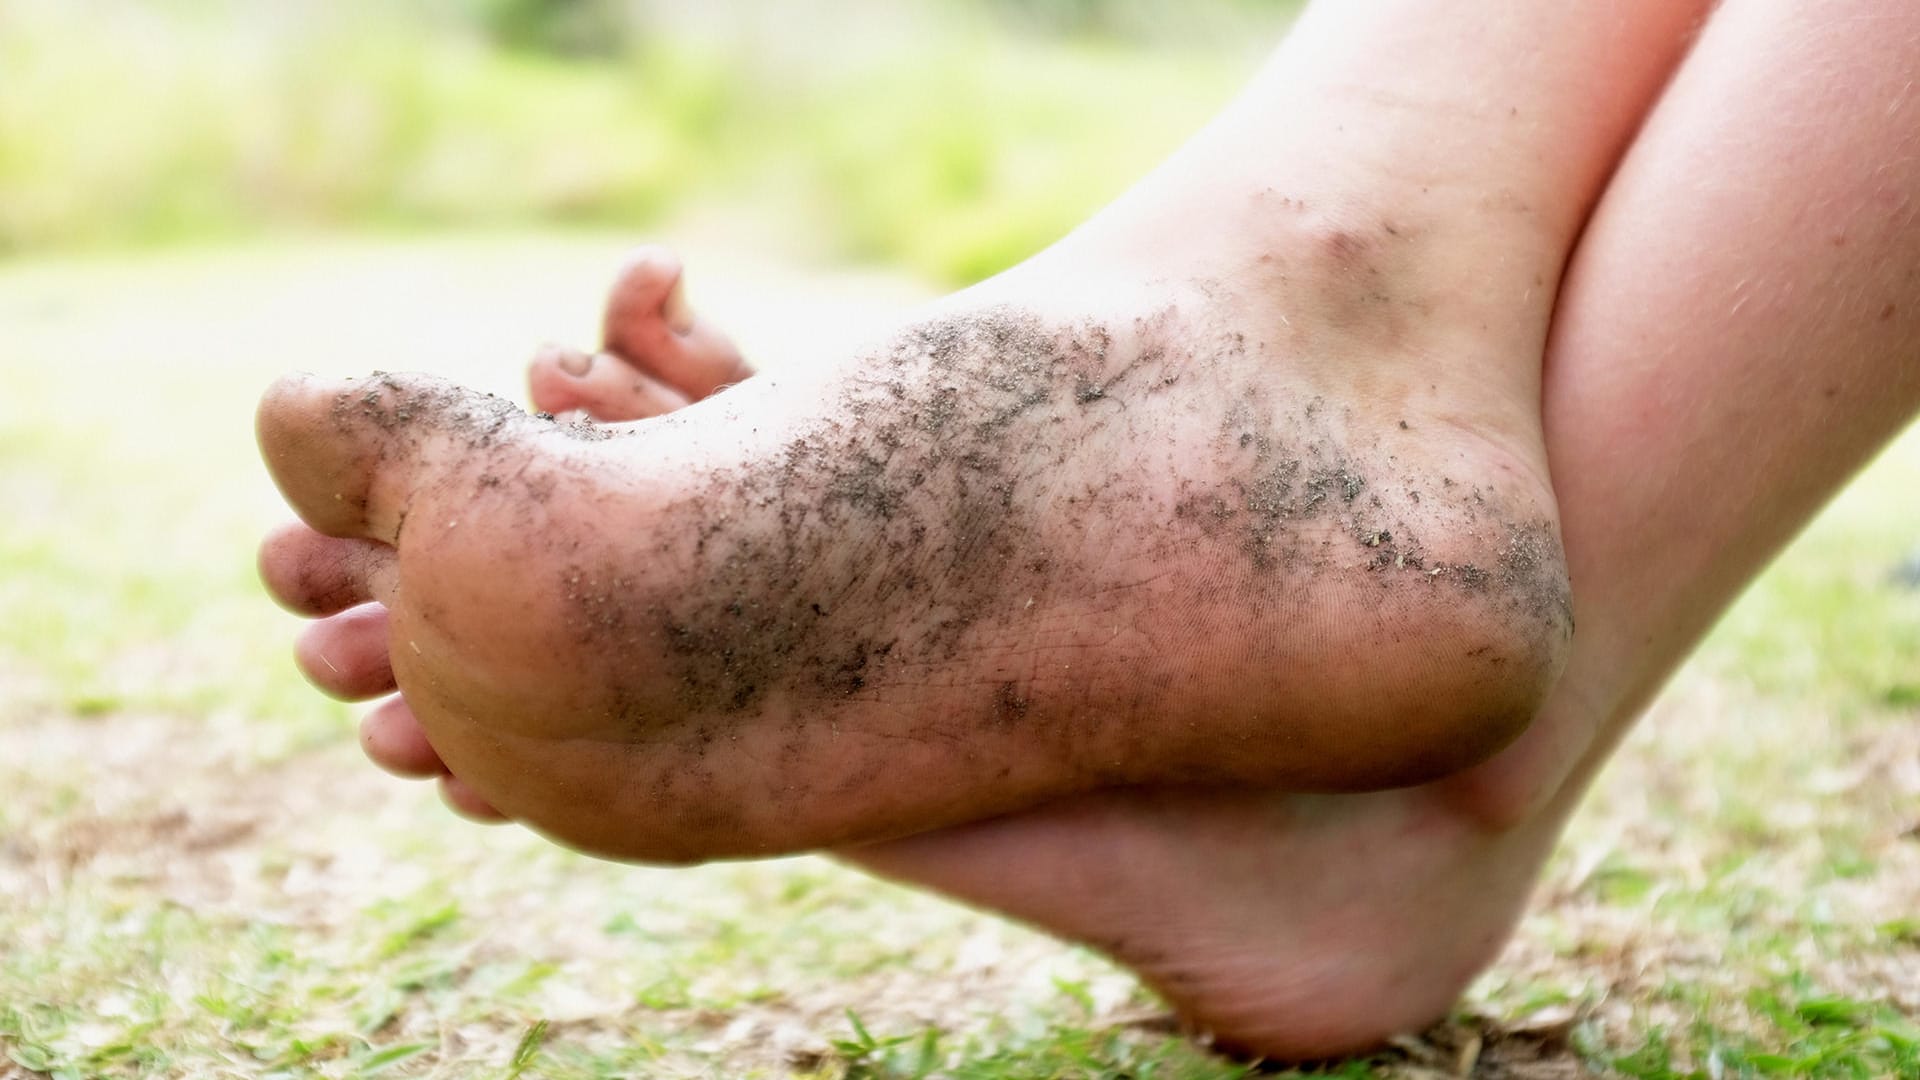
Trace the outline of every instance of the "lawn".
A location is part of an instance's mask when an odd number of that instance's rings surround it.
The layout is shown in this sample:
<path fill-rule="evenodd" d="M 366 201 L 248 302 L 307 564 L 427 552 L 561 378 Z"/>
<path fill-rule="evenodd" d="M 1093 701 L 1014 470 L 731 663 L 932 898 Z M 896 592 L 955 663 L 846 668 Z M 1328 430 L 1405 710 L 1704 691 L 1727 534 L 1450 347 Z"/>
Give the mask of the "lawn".
<path fill-rule="evenodd" d="M 41 257 L 0 268 L 0 815 L 0 1076 L 405 1076 L 1234 1077 L 1244 1071 L 1170 1035 L 1156 1002 L 1096 955 L 811 858 L 668 871 L 600 864 L 516 831 L 472 827 L 443 812 L 430 788 L 387 779 L 357 758 L 350 708 L 323 701 L 300 681 L 287 654 L 297 623 L 262 596 L 252 570 L 253 542 L 283 512 L 251 449 L 251 401 L 280 369 L 430 368 L 515 395 L 520 361 L 542 337 L 586 338 L 617 236 L 527 231 L 431 240 L 322 240 L 174 254 Z M 1920 437 L 1910 434 L 1852 486 L 1737 607 L 1662 699 L 1574 823 L 1516 940 L 1450 1023 L 1372 1059 L 1324 1066 L 1332 1075 L 1631 1076 L 1920 1076 L 1920 583 L 1896 572 L 1920 551 Z M 887 274 L 801 268 L 730 240 L 688 238 L 697 299 L 767 360 L 794 338 L 829 342 L 928 291 Z"/>

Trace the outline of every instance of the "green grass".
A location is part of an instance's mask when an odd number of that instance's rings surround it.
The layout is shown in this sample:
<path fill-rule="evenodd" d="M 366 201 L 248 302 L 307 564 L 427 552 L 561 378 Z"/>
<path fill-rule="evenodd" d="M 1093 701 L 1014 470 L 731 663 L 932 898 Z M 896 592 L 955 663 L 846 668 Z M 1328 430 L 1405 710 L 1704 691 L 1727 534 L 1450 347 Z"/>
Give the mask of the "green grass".
<path fill-rule="evenodd" d="M 1893 571 L 1902 558 L 1920 554 L 1920 522 L 1916 522 L 1913 492 L 1920 491 L 1920 459 L 1895 452 L 1876 469 L 1877 485 L 1858 487 L 1841 496 L 1825 516 L 1819 539 L 1821 559 L 1788 559 L 1745 596 L 1715 631 L 1712 656 L 1724 659 L 1723 670 L 1738 670 L 1754 688 L 1774 697 L 1825 703 L 1871 715 L 1920 703 L 1920 607 L 1912 590 L 1894 587 Z"/>
<path fill-rule="evenodd" d="M 847 256 L 897 263 L 945 281 L 969 281 L 1004 267 L 1061 235 L 1198 127 L 1238 85 L 1291 6 L 1282 2 L 1243 19 L 1237 48 L 1018 35 L 949 4 L 910 4 L 882 20 L 873 5 L 826 5 L 792 37 L 742 28 L 719 35 L 669 21 L 644 27 L 614 55 L 584 58 L 503 49 L 487 39 L 463 5 L 340 4 L 227 8 L 191 2 L 11 0 L 0 36 L 0 253 L 184 241 L 341 224 L 409 229 L 539 222 L 639 227 L 691 207 L 745 201 L 772 206 L 794 242 Z"/>
<path fill-rule="evenodd" d="M 1156 1007 L 1130 980 L 1090 954 L 812 859 L 667 872 L 596 864 L 514 831 L 482 831 L 450 819 L 426 791 L 380 777 L 356 759 L 350 711 L 306 690 L 286 657 L 297 620 L 271 609 L 250 569 L 255 537 L 282 513 L 251 448 L 250 403 L 277 370 L 425 366 L 515 394 L 520 360 L 539 338 L 588 333 L 604 272 L 626 236 L 580 233 L 307 244 L 191 254 L 40 259 L 0 268 L 0 506 L 0 860 L 0 1075 L 473 1076 L 1155 1077 L 1224 1080 L 1246 1070 L 1139 1020 Z M 1910 434 L 1855 484 L 1730 613 L 1632 740 L 1571 829 L 1513 948 L 1473 991 L 1454 1030 L 1538 1048 L 1544 1060 L 1633 1077 L 1920 1076 L 1920 932 L 1911 903 L 1920 890 L 1920 714 L 1906 691 L 1920 670 L 1920 593 L 1895 587 L 1886 573 L 1919 545 L 1920 438 Z M 695 299 L 735 326 L 759 356 L 812 320 L 822 332 L 878 316 L 916 288 L 844 274 L 787 271 L 693 239 Z M 1319 1076 L 1416 1076 L 1405 1054 L 1325 1065 Z M 1528 1035 L 1539 1014 L 1567 1013 L 1562 1034 Z"/>

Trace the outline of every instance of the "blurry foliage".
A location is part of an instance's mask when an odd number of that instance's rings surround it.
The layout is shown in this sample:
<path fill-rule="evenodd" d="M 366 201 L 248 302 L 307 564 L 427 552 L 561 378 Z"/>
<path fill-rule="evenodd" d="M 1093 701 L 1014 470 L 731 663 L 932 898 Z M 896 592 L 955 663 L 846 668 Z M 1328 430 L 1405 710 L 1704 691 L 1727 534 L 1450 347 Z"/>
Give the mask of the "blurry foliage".
<path fill-rule="evenodd" d="M 1217 36 L 1223 23 L 1280 12 L 1289 13 L 1301 6 L 1294 0 L 1215 0 L 1211 3 L 1170 4 L 1160 0 L 949 0 L 960 9 L 981 9 L 1002 23 L 1031 32 L 1059 35 L 1097 36 L 1155 44 Z"/>
<path fill-rule="evenodd" d="M 1013 262 L 1058 236 L 1167 152 L 1226 98 L 1271 34 L 1243 35 L 1233 47 L 1164 47 L 1019 32 L 989 14 L 1015 0 L 931 0 L 915 5 L 823 0 L 810 4 L 647 4 L 642 0 L 428 0 L 250 5 L 231 0 L 0 0 L 0 255 L 64 247 L 170 242 L 285 228 L 584 222 L 639 228 L 695 203 L 753 201 L 804 227 L 804 238 L 847 256 L 894 261 L 947 280 L 976 278 Z M 1092 26 L 1121 0 L 1074 0 L 1060 28 Z M 1274 8 L 1273 0 L 1212 0 L 1193 9 Z M 1057 6 L 1021 0 L 1033 12 Z"/>
<path fill-rule="evenodd" d="M 628 46 L 634 27 L 625 5 L 615 0 L 480 0 L 478 14 L 494 40 L 505 47 L 576 57 L 616 57 Z"/>

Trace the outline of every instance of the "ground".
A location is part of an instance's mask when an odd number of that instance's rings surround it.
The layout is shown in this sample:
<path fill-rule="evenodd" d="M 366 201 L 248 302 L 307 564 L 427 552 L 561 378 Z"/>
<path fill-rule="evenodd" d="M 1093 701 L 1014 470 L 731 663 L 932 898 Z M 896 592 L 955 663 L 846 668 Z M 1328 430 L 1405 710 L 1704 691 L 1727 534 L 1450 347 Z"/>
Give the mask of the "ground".
<path fill-rule="evenodd" d="M 1084 951 L 811 858 L 662 872 L 573 857 L 521 832 L 471 827 L 441 810 L 430 787 L 388 780 L 358 758 L 349 710 L 307 691 L 289 659 L 296 620 L 270 607 L 251 570 L 256 535 L 283 514 L 251 447 L 251 402 L 274 372 L 421 368 L 456 375 L 516 397 L 522 360 L 542 336 L 586 339 L 621 237 L 514 235 L 439 241 L 331 241 L 198 254 L 0 264 L 0 781 L 0 1080 L 42 1075 L 399 1076 L 1236 1077 L 1244 1072 L 1169 1033 L 1163 1012 L 1123 974 Z M 1913 432 L 1862 477 L 1744 600 L 1662 699 L 1574 823 L 1516 940 L 1445 1027 L 1404 1039 L 1379 1057 L 1319 1067 L 1347 1076 L 1920 1075 L 1920 562 L 1920 432 Z M 697 300 L 735 329 L 750 355 L 777 362 L 795 339 L 822 353 L 847 329 L 923 292 L 893 277 L 796 269 L 700 232 L 687 240 Z"/>

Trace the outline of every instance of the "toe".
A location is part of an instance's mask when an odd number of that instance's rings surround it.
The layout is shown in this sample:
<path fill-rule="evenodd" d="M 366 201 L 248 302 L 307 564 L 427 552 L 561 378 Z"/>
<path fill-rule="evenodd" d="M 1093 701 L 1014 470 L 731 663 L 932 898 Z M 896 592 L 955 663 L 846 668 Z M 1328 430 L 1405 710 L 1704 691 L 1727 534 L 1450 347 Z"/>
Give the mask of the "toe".
<path fill-rule="evenodd" d="M 603 329 L 606 350 L 622 357 L 690 400 L 699 400 L 752 374 L 733 342 L 708 321 L 698 317 L 687 300 L 682 265 L 678 257 L 661 246 L 646 246 L 631 251 L 608 297 Z"/>
<path fill-rule="evenodd" d="M 393 548 L 371 541 L 328 537 L 297 521 L 275 530 L 263 541 L 258 558 L 259 573 L 270 594 L 288 609 L 306 616 L 328 616 L 371 600 L 383 600 L 392 595 L 397 572 Z"/>
<path fill-rule="evenodd" d="M 688 397 L 616 356 L 607 353 L 591 354 L 550 344 L 537 354 L 529 369 L 530 396 L 536 408 L 555 414 L 580 409 L 601 422 L 618 422 L 644 419 L 676 410 L 689 403 Z"/>
<path fill-rule="evenodd" d="M 302 634 L 296 646 L 296 662 L 308 679 L 329 695 L 347 701 L 367 700 L 397 689 L 388 650 L 389 620 L 385 606 L 370 602 L 314 624 Z"/>
<path fill-rule="evenodd" d="M 448 774 L 440 779 L 440 788 L 443 801 L 460 816 L 479 823 L 488 824 L 504 823 L 509 819 L 458 777 Z"/>
<path fill-rule="evenodd" d="M 631 249 L 624 258 L 608 297 L 603 323 L 606 344 L 617 347 L 630 343 L 646 343 L 645 335 L 661 329 L 673 333 L 684 333 L 691 328 L 691 310 L 682 295 L 671 304 L 678 323 L 667 322 L 669 301 L 681 288 L 684 264 L 670 249 L 659 245 L 643 245 Z"/>
<path fill-rule="evenodd" d="M 494 445 L 508 429 L 533 422 L 523 411 L 500 399 L 425 376 L 383 374 L 360 380 L 332 380 L 306 375 L 284 376 L 268 389 L 257 411 L 256 427 L 263 458 L 283 494 L 299 516 L 318 531 L 330 536 L 395 542 L 413 498 L 458 463 L 473 458 L 472 451 Z"/>
<path fill-rule="evenodd" d="M 406 778 L 428 778 L 446 775 L 448 770 L 428 739 L 424 729 L 402 697 L 395 696 L 375 707 L 361 720 L 360 737 L 362 748 L 370 760 L 387 771 Z"/>

